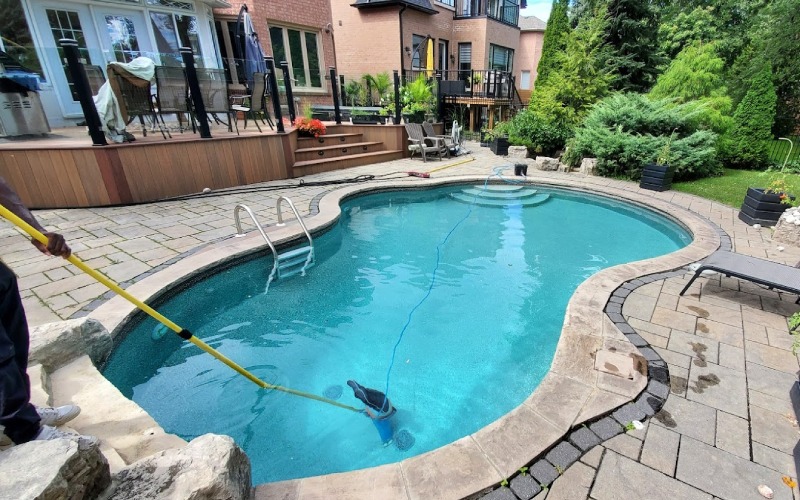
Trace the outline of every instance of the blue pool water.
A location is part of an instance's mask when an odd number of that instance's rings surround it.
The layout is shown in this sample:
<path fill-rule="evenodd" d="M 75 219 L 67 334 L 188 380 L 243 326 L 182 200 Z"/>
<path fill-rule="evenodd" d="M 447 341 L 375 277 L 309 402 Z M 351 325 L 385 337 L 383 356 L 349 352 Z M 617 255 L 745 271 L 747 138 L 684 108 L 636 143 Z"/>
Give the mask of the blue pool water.
<path fill-rule="evenodd" d="M 450 443 L 483 427 L 514 408 L 530 395 L 550 367 L 569 297 L 583 280 L 605 267 L 666 254 L 689 244 L 689 235 L 677 225 L 646 210 L 610 200 L 567 191 L 539 190 L 552 195 L 548 202 L 530 208 L 472 206 L 449 197 L 464 186 L 424 191 L 378 193 L 346 201 L 339 224 L 315 240 L 318 262 L 305 275 L 275 282 L 263 293 L 272 260 L 265 256 L 221 271 L 198 282 L 157 307 L 160 311 L 264 380 L 320 395 L 343 388 L 339 401 L 361 407 L 346 384 L 347 379 L 384 391 L 393 348 L 407 323 L 389 380 L 389 396 L 397 408 L 395 429 L 408 431 L 415 441 L 408 451 L 382 446 L 375 428 L 365 415 L 279 392 L 261 389 L 190 344 L 172 335 L 153 341 L 154 320 L 147 318 L 135 325 L 114 352 L 103 373 L 123 392 L 147 410 L 167 431 L 189 439 L 208 432 L 228 434 L 250 455 L 255 484 L 351 470 L 398 461 Z"/>

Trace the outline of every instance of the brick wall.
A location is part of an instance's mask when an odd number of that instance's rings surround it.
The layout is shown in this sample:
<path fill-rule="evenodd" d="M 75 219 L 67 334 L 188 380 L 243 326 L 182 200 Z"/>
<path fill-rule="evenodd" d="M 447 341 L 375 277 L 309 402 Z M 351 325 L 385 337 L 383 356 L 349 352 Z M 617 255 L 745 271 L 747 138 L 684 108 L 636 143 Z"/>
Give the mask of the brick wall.
<path fill-rule="evenodd" d="M 538 65 L 541 55 L 544 33 L 539 31 L 527 31 L 521 33 L 518 52 L 515 57 L 514 75 L 515 73 L 518 89 L 521 79 L 521 73 L 524 69 L 531 72 L 531 91 L 536 78 Z"/>
<path fill-rule="evenodd" d="M 399 28 L 398 7 L 391 7 L 362 11 L 351 6 L 352 0 L 331 0 L 331 7 L 339 72 L 348 80 L 358 79 L 365 74 L 374 74 L 386 71 L 390 73 L 395 69 L 399 70 L 401 53 Z"/>

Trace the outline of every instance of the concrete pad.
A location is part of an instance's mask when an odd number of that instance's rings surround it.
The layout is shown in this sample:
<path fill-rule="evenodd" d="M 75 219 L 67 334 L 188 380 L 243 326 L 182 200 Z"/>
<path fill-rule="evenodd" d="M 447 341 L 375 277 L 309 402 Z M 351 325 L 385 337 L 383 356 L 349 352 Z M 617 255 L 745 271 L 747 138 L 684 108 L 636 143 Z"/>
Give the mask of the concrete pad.
<path fill-rule="evenodd" d="M 593 499 L 600 500 L 619 500 L 623 498 L 655 500 L 712 500 L 710 495 L 652 469 L 611 451 L 607 451 L 604 456 L 590 494 Z"/>
<path fill-rule="evenodd" d="M 759 498 L 756 488 L 763 483 L 773 488 L 775 500 L 792 500 L 793 496 L 791 491 L 783 485 L 780 474 L 767 468 L 685 436 L 682 440 L 676 475 L 677 479 L 724 499 L 751 498 Z"/>
<path fill-rule="evenodd" d="M 332 474 L 307 478 L 300 482 L 297 498 L 323 500 L 339 498 L 371 500 L 377 498 L 392 500 L 403 500 L 407 498 L 403 476 L 399 464 L 395 463 L 346 473 Z M 282 495 L 291 495 L 294 491 L 289 481 L 281 493 Z M 267 493 L 262 488 L 261 494 Z M 275 498 L 271 495 L 264 498 Z M 284 496 L 284 498 L 293 498 L 290 496 Z"/>

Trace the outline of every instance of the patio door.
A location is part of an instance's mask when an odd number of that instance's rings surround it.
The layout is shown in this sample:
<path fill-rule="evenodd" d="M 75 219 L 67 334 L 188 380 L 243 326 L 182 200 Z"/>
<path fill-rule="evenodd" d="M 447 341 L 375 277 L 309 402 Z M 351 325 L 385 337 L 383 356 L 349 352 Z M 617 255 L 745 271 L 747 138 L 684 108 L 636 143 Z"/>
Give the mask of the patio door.
<path fill-rule="evenodd" d="M 65 116 L 82 116 L 82 110 L 66 67 L 63 51 L 57 41 L 63 38 L 69 38 L 77 40 L 80 56 L 85 64 L 104 64 L 102 55 L 98 49 L 99 43 L 92 21 L 88 6 L 68 3 L 60 4 L 37 4 L 36 9 L 37 24 L 45 45 L 43 51 L 50 70 L 49 75 Z"/>
<path fill-rule="evenodd" d="M 118 62 L 127 63 L 140 56 L 153 58 L 153 51 L 143 12 L 118 9 L 94 7 L 94 11 L 105 58 L 105 62 Z"/>

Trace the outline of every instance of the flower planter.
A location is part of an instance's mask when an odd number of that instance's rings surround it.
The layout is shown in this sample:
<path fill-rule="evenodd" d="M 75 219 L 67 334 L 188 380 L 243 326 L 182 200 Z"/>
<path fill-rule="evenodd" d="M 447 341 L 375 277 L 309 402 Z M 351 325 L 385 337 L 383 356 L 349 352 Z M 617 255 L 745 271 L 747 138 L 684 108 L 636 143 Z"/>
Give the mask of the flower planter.
<path fill-rule="evenodd" d="M 490 147 L 493 153 L 497 155 L 504 156 L 508 155 L 508 146 L 509 148 L 508 138 L 504 137 L 498 137 L 493 140 Z"/>
<path fill-rule="evenodd" d="M 407 113 L 403 113 L 402 116 L 406 123 L 422 123 L 425 119 L 425 111 L 417 111 L 419 112 Z"/>
<path fill-rule="evenodd" d="M 781 193 L 766 193 L 764 188 L 755 188 L 749 187 L 739 213 L 739 219 L 750 225 L 757 224 L 766 227 L 774 226 L 777 222 L 782 214 L 790 205 L 781 202 Z"/>
<path fill-rule="evenodd" d="M 386 120 L 387 116 L 375 115 L 351 115 L 351 124 L 384 124 Z"/>
<path fill-rule="evenodd" d="M 491 144 L 490 143 L 488 136 L 488 131 L 480 131 L 480 146 L 483 147 L 487 147 Z"/>
<path fill-rule="evenodd" d="M 657 191 L 665 191 L 670 189 L 675 170 L 674 167 L 668 165 L 648 164 L 643 168 L 640 184 L 640 188 Z"/>

